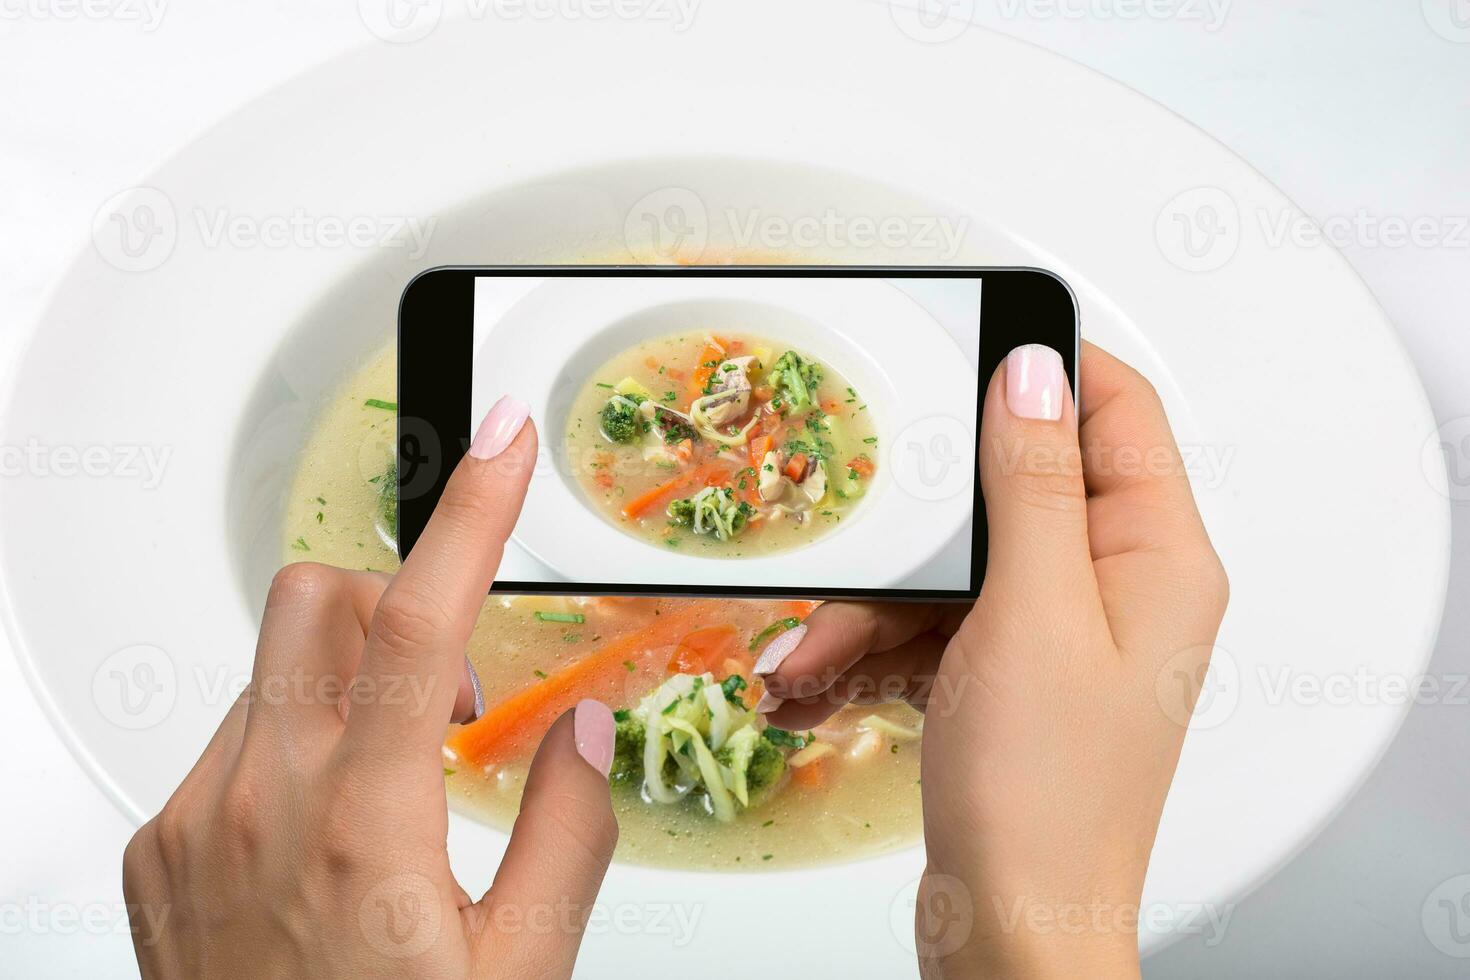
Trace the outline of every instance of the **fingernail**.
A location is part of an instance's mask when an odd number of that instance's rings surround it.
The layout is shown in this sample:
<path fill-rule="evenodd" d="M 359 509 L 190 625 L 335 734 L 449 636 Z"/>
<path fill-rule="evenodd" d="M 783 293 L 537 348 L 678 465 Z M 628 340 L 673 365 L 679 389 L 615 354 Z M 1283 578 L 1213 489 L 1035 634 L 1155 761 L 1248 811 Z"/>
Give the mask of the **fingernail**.
<path fill-rule="evenodd" d="M 578 702 L 574 710 L 574 737 L 578 752 L 586 761 L 606 777 L 610 771 L 614 748 L 614 721 L 612 711 L 600 701 L 585 699 Z"/>
<path fill-rule="evenodd" d="M 466 677 L 473 692 L 473 703 L 472 712 L 465 724 L 477 721 L 485 712 L 485 698 L 481 682 L 477 672 L 466 656 L 464 663 Z"/>
<path fill-rule="evenodd" d="M 1066 379 L 1061 357 L 1056 351 L 1043 345 L 1030 344 L 1014 348 L 1007 357 L 1006 401 L 1011 413 L 1020 418 L 1056 421 L 1061 418 Z"/>
<path fill-rule="evenodd" d="M 766 675 L 775 671 L 794 650 L 807 633 L 806 624 L 801 624 L 779 635 L 766 646 L 753 668 L 753 673 L 758 676 Z"/>
<path fill-rule="evenodd" d="M 530 414 L 530 407 L 525 403 L 511 396 L 503 396 L 491 409 L 479 426 L 470 445 L 469 454 L 477 459 L 490 459 L 496 457 L 512 443 Z"/>
<path fill-rule="evenodd" d="M 758 702 L 755 709 L 758 714 L 767 714 L 777 709 L 784 703 L 783 699 L 776 697 L 768 692 L 764 692 Z"/>

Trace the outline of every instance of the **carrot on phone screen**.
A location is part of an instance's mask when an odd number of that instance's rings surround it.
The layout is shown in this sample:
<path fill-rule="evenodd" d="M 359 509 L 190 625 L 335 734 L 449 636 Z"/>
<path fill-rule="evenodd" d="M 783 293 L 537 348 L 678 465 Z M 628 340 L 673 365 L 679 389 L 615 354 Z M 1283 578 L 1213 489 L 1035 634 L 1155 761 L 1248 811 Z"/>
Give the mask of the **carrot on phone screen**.
<path fill-rule="evenodd" d="M 449 748 L 467 763 L 482 766 L 512 758 L 541 737 L 558 716 L 584 698 L 620 701 L 630 673 L 643 673 L 651 689 L 662 679 L 670 648 L 702 623 L 720 615 L 722 603 L 711 599 L 666 605 L 648 626 L 609 641 L 583 659 L 570 664 L 488 708 L 480 719 L 459 729 L 445 741 Z"/>

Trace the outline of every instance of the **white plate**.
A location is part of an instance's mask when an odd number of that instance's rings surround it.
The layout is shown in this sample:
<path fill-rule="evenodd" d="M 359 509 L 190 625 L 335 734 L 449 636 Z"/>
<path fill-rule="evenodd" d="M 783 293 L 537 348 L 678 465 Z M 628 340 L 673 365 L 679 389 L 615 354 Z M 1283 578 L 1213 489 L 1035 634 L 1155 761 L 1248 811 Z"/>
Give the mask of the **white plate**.
<path fill-rule="evenodd" d="M 284 480 L 315 403 L 353 361 L 391 333 L 398 294 L 413 272 L 437 264 L 555 261 L 663 230 L 714 262 L 749 233 L 757 246 L 781 247 L 798 226 L 816 235 L 809 260 L 1042 266 L 1063 275 L 1079 296 L 1084 334 L 1135 363 L 1154 380 L 1198 469 L 1198 500 L 1234 582 L 1216 691 L 1184 751 L 1159 834 L 1145 899 L 1162 907 L 1235 900 L 1304 845 L 1366 777 L 1407 710 L 1391 698 L 1337 704 L 1271 696 L 1282 669 L 1311 677 L 1411 677 L 1424 669 L 1438 621 L 1449 562 L 1444 471 L 1419 455 L 1436 427 L 1403 349 L 1368 291 L 1335 251 L 1271 242 L 1257 218 L 1291 212 L 1291 204 L 1240 160 L 1157 105 L 1070 62 L 976 29 L 942 40 L 878 5 L 750 0 L 704 4 L 686 31 L 659 20 L 444 23 L 417 44 L 372 44 L 272 92 L 232 116 L 100 213 L 97 234 L 60 281 L 10 384 L 2 442 L 46 450 L 27 475 L 0 481 L 0 555 L 6 626 L 41 699 L 85 766 L 135 819 L 156 810 L 187 769 L 249 668 L 259 594 L 275 560 Z M 905 902 L 923 861 L 918 849 L 840 867 L 767 876 L 688 874 L 615 866 L 603 894 L 612 908 L 678 900 L 701 910 L 694 942 L 678 949 L 669 934 L 604 927 L 588 938 L 582 964 L 595 975 L 629 963 L 658 976 L 692 960 L 721 965 L 758 930 L 772 976 L 911 974 Z M 426 249 L 346 247 L 326 236 L 279 246 L 208 235 L 222 212 L 244 230 L 299 211 L 311 229 L 325 216 L 392 232 L 403 217 L 438 218 Z M 504 837 L 457 818 L 449 836 L 455 868 L 472 891 L 490 880 Z M 162 484 L 128 476 L 137 447 L 168 454 Z M 892 218 L 910 240 L 870 244 L 871 228 Z M 935 234 L 940 217 L 965 224 L 959 248 Z M 1190 219 L 1224 233 L 1184 244 Z M 1163 927 L 1143 933 L 1146 950 L 1168 938 Z M 85 454 L 90 477 L 63 450 Z"/>
<path fill-rule="evenodd" d="M 963 589 L 969 586 L 968 560 L 950 561 L 938 569 L 925 568 L 962 531 L 968 543 L 973 479 L 945 485 L 939 496 L 919 478 L 920 455 L 902 451 L 909 434 L 930 420 L 943 419 L 966 438 L 954 451 L 969 458 L 978 380 L 965 352 L 928 311 L 895 286 L 881 281 L 764 278 L 604 279 L 554 279 L 530 290 L 491 321 L 477 327 L 472 418 L 480 418 L 501 392 L 525 398 L 542 427 L 542 457 L 515 532 L 515 541 L 569 582 L 618 582 L 617 566 L 635 569 L 640 581 L 664 585 L 699 584 L 809 588 L 797 575 L 803 569 L 822 569 L 821 586 L 836 588 L 906 587 Z M 727 560 L 697 557 L 633 539 L 598 513 L 577 480 L 564 438 L 571 402 L 599 367 L 617 353 L 644 340 L 684 332 L 726 332 L 757 329 L 790 344 L 833 366 L 862 393 L 884 454 L 871 485 L 843 523 L 794 554 Z M 480 280 L 476 297 L 494 293 L 500 280 Z M 892 546 L 872 547 L 879 536 Z"/>

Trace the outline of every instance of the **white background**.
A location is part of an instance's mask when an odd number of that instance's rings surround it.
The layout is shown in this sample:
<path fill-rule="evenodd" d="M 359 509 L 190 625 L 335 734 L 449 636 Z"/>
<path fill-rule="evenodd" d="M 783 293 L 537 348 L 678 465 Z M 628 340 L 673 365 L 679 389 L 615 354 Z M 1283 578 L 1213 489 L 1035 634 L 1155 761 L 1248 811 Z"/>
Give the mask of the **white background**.
<path fill-rule="evenodd" d="M 1219 0 L 1157 5 L 1164 10 L 1225 10 L 1218 31 L 1186 16 L 1129 18 L 1127 0 L 953 0 L 978 22 L 1058 51 L 1140 89 L 1233 147 L 1317 219 L 1438 219 L 1447 229 L 1470 214 L 1470 44 L 1453 41 L 1430 28 L 1456 0 Z M 67 0 L 0 0 L 0 321 L 0 350 L 7 356 L 41 306 L 43 292 L 72 252 L 85 245 L 94 211 L 115 191 L 138 183 L 158 162 L 254 95 L 348 47 L 371 41 L 350 1 L 228 0 L 165 7 L 154 31 L 126 14 L 143 7 L 116 3 L 117 17 L 65 16 Z M 1470 706 L 1460 700 L 1416 708 L 1381 764 L 1337 819 L 1287 867 L 1235 909 L 1222 942 L 1212 948 L 1187 940 L 1146 963 L 1149 977 L 1464 977 L 1470 960 L 1450 958 L 1428 943 L 1419 924 L 1423 900 L 1443 880 L 1470 872 Z M 119 897 L 118 862 L 131 828 L 60 747 L 7 650 L 0 661 L 0 975 L 119 977 L 134 971 L 126 931 L 77 927 L 69 911 L 107 918 Z M 1470 250 L 1464 243 L 1394 248 L 1360 235 L 1343 249 L 1398 325 L 1442 423 L 1470 415 Z M 1431 671 L 1449 683 L 1470 673 L 1470 508 L 1455 512 L 1455 557 L 1445 623 Z M 1322 473 L 1323 493 L 1369 462 L 1345 460 L 1341 473 Z M 1331 425 L 1332 405 L 1321 405 L 1322 424 Z"/>

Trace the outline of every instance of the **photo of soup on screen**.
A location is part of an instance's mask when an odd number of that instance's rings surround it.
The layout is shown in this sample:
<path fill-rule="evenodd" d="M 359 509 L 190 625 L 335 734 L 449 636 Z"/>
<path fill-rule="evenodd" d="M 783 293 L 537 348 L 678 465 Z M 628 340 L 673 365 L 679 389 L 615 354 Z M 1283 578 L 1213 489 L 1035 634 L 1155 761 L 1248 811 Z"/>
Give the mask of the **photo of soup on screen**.
<path fill-rule="evenodd" d="M 476 279 L 471 413 L 477 420 L 502 393 L 529 401 L 540 439 L 540 460 L 497 587 L 511 583 L 583 583 L 671 588 L 690 585 L 785 591 L 851 588 L 962 590 L 970 587 L 981 284 L 979 278 L 705 277 L 671 273 L 666 276 L 483 276 Z"/>

